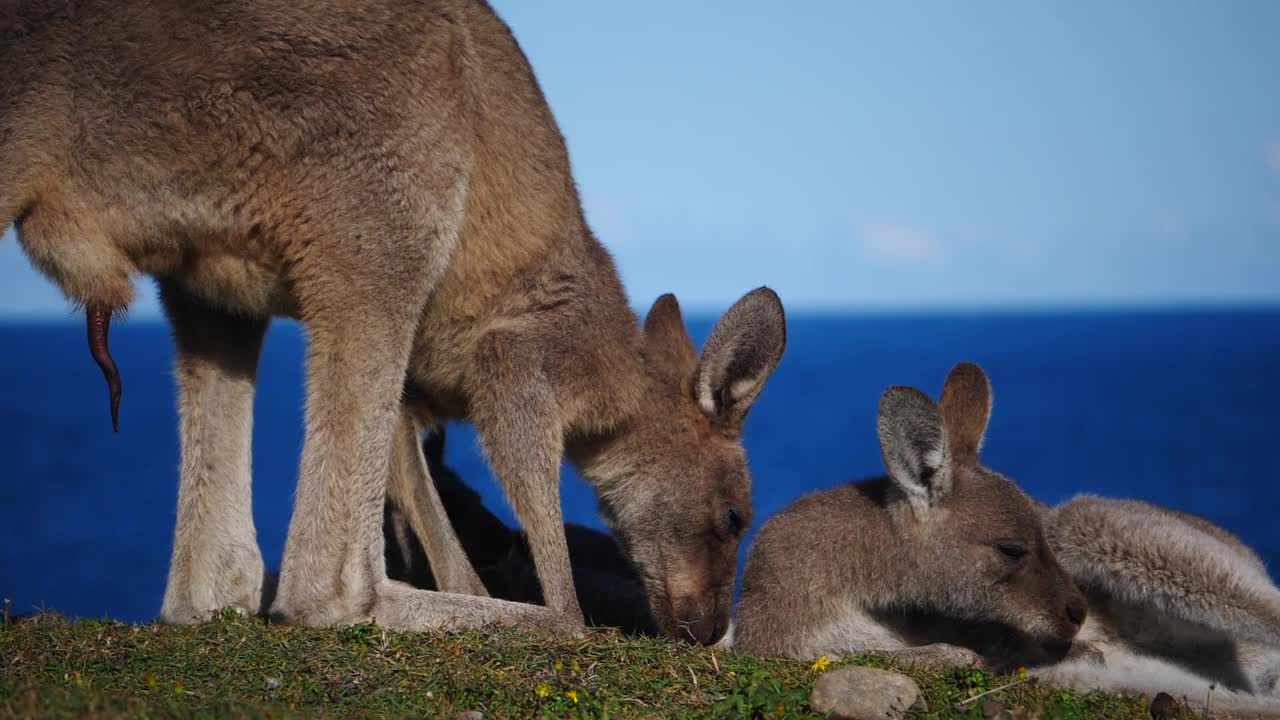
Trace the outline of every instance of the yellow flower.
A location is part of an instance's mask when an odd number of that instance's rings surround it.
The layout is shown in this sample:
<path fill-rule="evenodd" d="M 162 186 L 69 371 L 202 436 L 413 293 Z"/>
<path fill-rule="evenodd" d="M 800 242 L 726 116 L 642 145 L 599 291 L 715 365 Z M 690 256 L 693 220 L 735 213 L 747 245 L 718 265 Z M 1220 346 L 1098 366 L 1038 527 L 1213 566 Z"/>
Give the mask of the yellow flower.
<path fill-rule="evenodd" d="M 1018 670 L 1018 678 L 1021 680 L 1027 680 L 1027 669 L 1024 667 L 1020 667 Z"/>
<path fill-rule="evenodd" d="M 549 696 L 551 692 L 550 686 L 545 683 L 539 683 L 535 688 L 535 693 L 540 697 L 544 698 Z"/>
<path fill-rule="evenodd" d="M 557 659 L 554 664 L 554 669 L 557 671 L 561 671 L 563 668 L 563 664 L 561 660 Z"/>
<path fill-rule="evenodd" d="M 568 698 L 572 700 L 575 705 L 579 702 L 579 698 L 578 694 L 576 690 L 570 690 L 565 693 Z"/>
<path fill-rule="evenodd" d="M 824 671 L 828 668 L 830 661 L 828 657 L 824 655 L 819 658 L 812 664 L 811 669 L 816 672 L 820 672 Z"/>

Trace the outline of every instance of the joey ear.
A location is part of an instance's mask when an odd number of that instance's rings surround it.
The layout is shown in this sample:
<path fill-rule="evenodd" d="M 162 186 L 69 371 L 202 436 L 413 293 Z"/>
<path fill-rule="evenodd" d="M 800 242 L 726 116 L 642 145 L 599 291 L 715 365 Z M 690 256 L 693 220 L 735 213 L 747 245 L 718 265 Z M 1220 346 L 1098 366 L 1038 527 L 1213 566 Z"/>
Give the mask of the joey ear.
<path fill-rule="evenodd" d="M 781 358 L 786 345 L 786 322 L 782 303 L 774 291 L 766 287 L 761 287 L 747 294 L 731 307 L 718 322 L 708 339 L 697 367 L 694 388 L 695 398 L 705 413 L 721 425 L 733 427 L 741 423 Z"/>
<path fill-rule="evenodd" d="M 658 298 L 651 308 L 644 322 L 644 344 L 646 360 L 650 367 L 662 376 L 684 388 L 692 377 L 697 364 L 697 355 L 686 329 L 678 302 L 673 294 L 667 293 Z"/>
<path fill-rule="evenodd" d="M 906 495 L 916 510 L 924 510 L 935 504 L 949 492 L 951 487 L 950 469 L 947 463 L 947 439 L 944 431 L 943 420 L 938 408 L 928 396 L 913 387 L 895 386 L 885 391 L 880 400 L 878 415 L 878 433 L 885 465 L 892 480 Z"/>
<path fill-rule="evenodd" d="M 945 381 L 939 405 L 947 438 L 948 447 L 953 458 L 976 458 L 984 438 L 992 407 L 992 390 L 987 377 L 980 367 L 971 363 L 960 363 L 953 368 Z"/>
<path fill-rule="evenodd" d="M 443 423 L 432 426 L 427 431 L 423 446 L 425 456 L 429 466 L 435 468 L 442 467 L 444 463 L 445 444 L 446 440 L 445 427 Z"/>

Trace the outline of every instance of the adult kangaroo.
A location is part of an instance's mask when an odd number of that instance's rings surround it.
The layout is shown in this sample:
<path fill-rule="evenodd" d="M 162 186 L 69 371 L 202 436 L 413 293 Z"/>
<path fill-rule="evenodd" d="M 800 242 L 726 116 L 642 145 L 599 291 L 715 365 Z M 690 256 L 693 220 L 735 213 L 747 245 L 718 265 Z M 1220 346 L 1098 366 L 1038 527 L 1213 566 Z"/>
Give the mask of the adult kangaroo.
<path fill-rule="evenodd" d="M 719 321 L 699 359 L 672 297 L 659 298 L 640 330 L 610 257 L 586 226 L 562 138 L 524 55 L 505 24 L 480 0 L 223 0 L 0 0 L 0 226 L 14 223 L 30 260 L 88 313 L 91 346 L 118 401 L 120 383 L 105 342 L 109 319 L 131 303 L 131 276 L 154 274 L 176 340 L 182 455 L 176 536 L 162 619 L 191 623 L 224 606 L 258 610 L 263 572 L 250 511 L 250 430 L 257 358 L 271 316 L 297 317 L 309 335 L 305 437 L 296 501 L 272 612 L 287 621 L 324 626 L 372 619 L 395 628 L 462 626 L 502 620 L 580 627 L 558 496 L 560 460 L 566 454 L 598 490 L 602 511 L 644 580 L 656 620 L 667 634 L 704 643 L 716 641 L 727 625 L 737 545 L 750 517 L 749 478 L 739 436 L 742 421 L 784 351 L 785 323 L 780 300 L 764 287 L 745 296 Z M 547 608 L 420 590 L 386 580 L 382 542 L 383 503 L 390 473 L 409 473 L 418 487 L 429 487 L 414 431 L 420 418 L 471 420 L 529 538 Z M 464 561 L 443 589 L 483 590 Z"/>

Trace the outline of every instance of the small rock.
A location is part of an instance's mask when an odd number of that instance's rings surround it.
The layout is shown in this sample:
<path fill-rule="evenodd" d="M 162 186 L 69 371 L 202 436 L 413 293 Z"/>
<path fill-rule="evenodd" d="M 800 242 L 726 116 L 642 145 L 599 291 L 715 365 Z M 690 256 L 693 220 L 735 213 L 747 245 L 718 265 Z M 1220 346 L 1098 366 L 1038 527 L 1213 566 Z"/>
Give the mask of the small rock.
<path fill-rule="evenodd" d="M 278 678 L 272 677 L 266 677 L 265 680 L 266 689 L 271 690 L 277 689 L 282 686 L 282 681 Z"/>
<path fill-rule="evenodd" d="M 810 697 L 811 707 L 818 713 L 849 720 L 883 720 L 887 718 L 900 718 L 916 703 L 920 696 L 919 686 L 910 678 L 895 672 L 858 666 L 847 666 L 823 674 L 815 684 Z"/>
<path fill-rule="evenodd" d="M 1149 711 L 1153 720 L 1167 720 L 1176 717 L 1179 710 L 1178 702 L 1170 695 L 1164 692 L 1160 692 L 1153 699 L 1150 705 Z"/>
<path fill-rule="evenodd" d="M 993 720 L 1000 717 L 1006 711 L 1006 706 L 1002 703 L 995 701 L 985 701 L 981 703 L 981 710 L 983 717 L 989 720 Z"/>
<path fill-rule="evenodd" d="M 473 710 L 469 711 L 463 711 L 455 713 L 449 717 L 452 720 L 484 720 L 484 714 L 478 711 Z"/>

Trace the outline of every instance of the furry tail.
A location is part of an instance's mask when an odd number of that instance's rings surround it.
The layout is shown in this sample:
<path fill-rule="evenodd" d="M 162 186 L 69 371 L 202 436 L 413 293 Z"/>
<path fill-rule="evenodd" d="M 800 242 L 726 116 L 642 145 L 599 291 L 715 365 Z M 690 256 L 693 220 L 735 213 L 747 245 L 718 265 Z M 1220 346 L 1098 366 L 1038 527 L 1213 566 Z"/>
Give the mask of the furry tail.
<path fill-rule="evenodd" d="M 1128 604 L 1224 633 L 1229 637 L 1280 647 L 1280 593 L 1257 557 L 1229 533 L 1202 520 L 1140 502 L 1078 497 L 1049 514 L 1047 528 L 1051 544 L 1062 565 L 1082 589 L 1099 591 Z"/>
<path fill-rule="evenodd" d="M 1280 720 L 1280 698 L 1226 690 L 1176 665 L 1160 659 L 1108 647 L 1105 664 L 1085 659 L 1071 660 L 1031 671 L 1032 675 L 1047 684 L 1069 688 L 1082 692 L 1097 690 L 1141 695 L 1149 698 L 1163 691 L 1187 707 L 1213 718 L 1268 719 Z"/>

